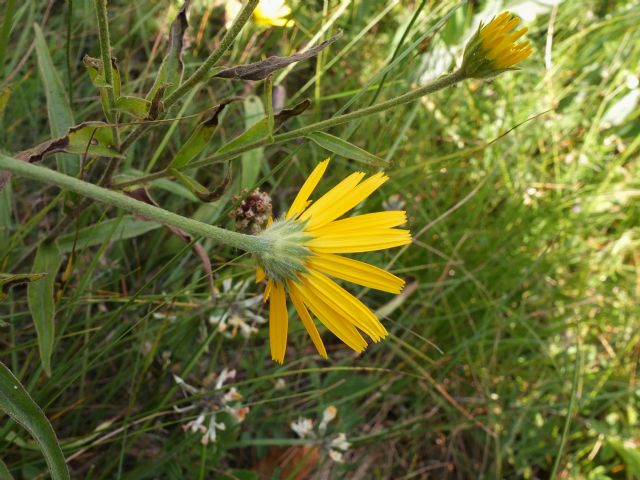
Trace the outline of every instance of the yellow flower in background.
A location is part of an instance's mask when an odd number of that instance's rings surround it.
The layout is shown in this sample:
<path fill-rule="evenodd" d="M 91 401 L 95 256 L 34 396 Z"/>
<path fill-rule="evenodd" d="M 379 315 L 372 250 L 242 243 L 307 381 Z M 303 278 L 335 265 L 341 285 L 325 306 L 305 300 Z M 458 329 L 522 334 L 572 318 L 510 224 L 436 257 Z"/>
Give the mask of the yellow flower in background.
<path fill-rule="evenodd" d="M 261 0 L 253 13 L 254 16 L 257 23 L 266 26 L 291 27 L 294 25 L 294 21 L 286 18 L 291 14 L 291 9 L 284 0 Z"/>
<path fill-rule="evenodd" d="M 405 285 L 403 280 L 380 268 L 338 254 L 374 251 L 405 245 L 412 241 L 408 230 L 394 228 L 407 222 L 406 211 L 384 211 L 339 219 L 379 188 L 389 178 L 381 172 L 365 179 L 363 171 L 351 174 L 315 202 L 308 200 L 328 166 L 329 160 L 325 160 L 316 167 L 302 187 L 284 218 L 273 222 L 260 235 L 274 246 L 269 255 L 258 256 L 257 282 L 267 279 L 265 299 L 270 301 L 270 343 L 272 358 L 281 364 L 284 360 L 288 330 L 287 291 L 294 307 L 320 355 L 327 359 L 326 350 L 311 314 L 342 341 L 356 352 L 361 352 L 368 346 L 360 331 L 376 342 L 387 336 L 388 332 L 368 307 L 329 277 L 333 277 L 367 287 L 395 294 L 400 293 Z"/>
<path fill-rule="evenodd" d="M 291 14 L 291 9 L 284 0 L 261 0 L 253 12 L 254 20 L 260 25 L 264 26 L 291 27 L 295 24 L 294 20 L 286 18 Z M 227 0 L 225 5 L 226 23 L 228 29 L 233 21 L 240 12 L 242 8 L 242 3 L 237 0 Z"/>
<path fill-rule="evenodd" d="M 509 12 L 504 12 L 491 20 L 487 25 L 482 25 L 468 43 L 464 53 L 462 69 L 468 77 L 474 77 L 479 78 L 492 76 L 503 71 L 511 69 L 517 64 L 531 55 L 532 49 L 529 41 L 515 43 L 528 31 L 527 27 L 516 30 L 521 20 Z"/>

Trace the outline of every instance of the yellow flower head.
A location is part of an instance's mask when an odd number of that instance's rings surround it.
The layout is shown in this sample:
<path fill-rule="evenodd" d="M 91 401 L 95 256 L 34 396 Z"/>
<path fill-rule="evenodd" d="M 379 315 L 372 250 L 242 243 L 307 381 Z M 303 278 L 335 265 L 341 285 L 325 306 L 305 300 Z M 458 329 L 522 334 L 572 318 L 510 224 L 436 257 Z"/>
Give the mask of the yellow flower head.
<path fill-rule="evenodd" d="M 291 9 L 284 0 L 260 0 L 253 12 L 253 16 L 256 22 L 261 25 L 267 27 L 273 26 L 282 27 L 291 27 L 295 24 L 294 20 L 286 18 L 291 14 Z M 226 26 L 228 29 L 242 9 L 242 3 L 238 0 L 227 0 L 225 4 Z"/>
<path fill-rule="evenodd" d="M 468 76 L 477 78 L 488 77 L 513 68 L 518 63 L 526 58 L 533 52 L 529 40 L 519 43 L 515 42 L 527 32 L 527 27 L 515 30 L 521 20 L 508 12 L 504 12 L 491 20 L 486 26 L 481 24 L 479 29 L 469 42 L 465 49 L 462 68 Z"/>
<path fill-rule="evenodd" d="M 265 299 L 270 301 L 269 331 L 272 358 L 280 364 L 284 361 L 288 332 L 287 291 L 294 307 L 320 355 L 327 359 L 327 353 L 311 314 L 350 348 L 359 353 L 368 346 L 360 331 L 376 342 L 387 336 L 388 332 L 368 307 L 329 277 L 332 277 L 390 293 L 400 293 L 404 286 L 403 280 L 380 268 L 338 254 L 374 251 L 405 245 L 411 242 L 410 231 L 394 228 L 405 223 L 407 219 L 405 211 L 384 211 L 339 219 L 378 189 L 388 178 L 382 172 L 365 179 L 365 174 L 361 172 L 351 174 L 315 202 L 308 200 L 324 173 L 330 161 L 325 160 L 316 167 L 302 187 L 284 218 L 274 222 L 259 235 L 273 246 L 271 253 L 258 257 L 257 282 L 267 279 Z"/>

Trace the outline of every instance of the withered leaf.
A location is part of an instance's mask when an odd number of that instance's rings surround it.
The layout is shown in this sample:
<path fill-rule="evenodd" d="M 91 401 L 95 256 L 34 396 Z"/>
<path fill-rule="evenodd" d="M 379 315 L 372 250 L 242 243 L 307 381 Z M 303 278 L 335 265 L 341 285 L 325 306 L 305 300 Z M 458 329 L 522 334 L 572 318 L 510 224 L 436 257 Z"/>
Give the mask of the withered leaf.
<path fill-rule="evenodd" d="M 310 107 L 311 103 L 310 99 L 306 99 L 301 102 L 297 104 L 293 107 L 289 109 L 284 109 L 274 116 L 275 123 L 275 128 L 278 129 L 279 128 L 292 117 L 300 115 Z"/>
<path fill-rule="evenodd" d="M 199 258 L 202 264 L 203 269 L 206 273 L 211 293 L 211 302 L 215 300 L 217 292 L 215 287 L 212 266 L 208 254 L 202 245 L 198 242 L 192 243 L 192 250 Z M 158 203 L 153 199 L 146 188 L 142 187 L 136 189 L 123 192 L 127 195 L 135 199 L 154 206 L 159 207 Z M 190 244 L 194 241 L 192 235 L 179 228 L 171 225 L 163 224 L 166 229 L 186 243 Z M 148 220 L 145 216 L 135 215 L 142 220 Z"/>
<path fill-rule="evenodd" d="M 285 57 L 277 56 L 272 56 L 262 61 L 252 63 L 228 68 L 218 72 L 213 75 L 214 78 L 220 78 L 250 80 L 262 80 L 272 73 L 293 63 L 309 59 L 317 55 L 328 46 L 336 41 L 342 36 L 342 31 L 330 38 L 304 52 Z"/>
<path fill-rule="evenodd" d="M 4 298 L 8 292 L 10 288 L 16 285 L 21 284 L 32 282 L 40 280 L 46 276 L 46 273 L 36 273 L 16 274 L 12 274 L 0 273 L 0 299 Z"/>
<path fill-rule="evenodd" d="M 151 89 L 146 96 L 147 101 L 157 97 L 158 90 L 164 85 L 169 93 L 181 83 L 184 67 L 182 59 L 182 55 L 184 43 L 184 34 L 188 26 L 187 16 L 190 0 L 185 0 L 176 17 L 171 25 L 169 35 L 169 47 L 157 74 L 156 79 Z"/>

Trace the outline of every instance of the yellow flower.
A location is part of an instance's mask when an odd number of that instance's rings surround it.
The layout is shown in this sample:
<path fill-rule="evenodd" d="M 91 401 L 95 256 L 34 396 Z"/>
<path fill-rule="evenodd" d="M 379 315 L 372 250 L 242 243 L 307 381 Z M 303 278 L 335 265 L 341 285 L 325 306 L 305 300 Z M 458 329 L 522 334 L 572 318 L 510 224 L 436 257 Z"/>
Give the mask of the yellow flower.
<path fill-rule="evenodd" d="M 367 287 L 396 294 L 401 292 L 404 286 L 403 280 L 380 268 L 337 254 L 376 251 L 411 243 L 410 231 L 395 228 L 407 222 L 406 211 L 384 211 L 339 219 L 378 189 L 388 178 L 382 172 L 365 179 L 362 172 L 353 173 L 313 203 L 309 198 L 326 170 L 329 160 L 325 160 L 316 167 L 302 187 L 284 218 L 276 221 L 261 233 L 262 237 L 273 242 L 288 259 L 284 263 L 265 257 L 258 259 L 257 282 L 267 278 L 265 300 L 270 300 L 270 343 L 272 358 L 280 364 L 284 361 L 288 329 L 288 314 L 286 302 L 286 292 L 320 355 L 327 359 L 326 350 L 311 314 L 348 346 L 357 352 L 361 352 L 368 346 L 360 331 L 376 342 L 387 336 L 388 332 L 370 309 L 329 277 L 333 277 Z"/>
<path fill-rule="evenodd" d="M 291 27 L 294 25 L 294 21 L 286 18 L 291 14 L 291 8 L 286 4 L 284 0 L 261 0 L 253 13 L 254 16 L 257 23 L 266 26 Z"/>
<path fill-rule="evenodd" d="M 267 27 L 271 26 L 286 27 L 292 27 L 295 23 L 293 20 L 285 18 L 291 14 L 291 9 L 284 0 L 261 0 L 253 11 L 253 15 L 256 23 Z M 235 18 L 240 12 L 242 8 L 242 3 L 238 0 L 227 0 L 225 5 L 226 21 L 227 28 L 229 28 Z"/>
<path fill-rule="evenodd" d="M 525 59 L 533 52 L 529 40 L 519 43 L 515 43 L 528 31 L 527 27 L 515 30 L 521 20 L 508 12 L 504 12 L 491 20 L 486 26 L 481 24 L 479 29 L 469 42 L 465 49 L 462 68 L 469 77 L 475 77 L 479 78 L 492 76 L 503 71 L 511 69 L 518 63 Z"/>

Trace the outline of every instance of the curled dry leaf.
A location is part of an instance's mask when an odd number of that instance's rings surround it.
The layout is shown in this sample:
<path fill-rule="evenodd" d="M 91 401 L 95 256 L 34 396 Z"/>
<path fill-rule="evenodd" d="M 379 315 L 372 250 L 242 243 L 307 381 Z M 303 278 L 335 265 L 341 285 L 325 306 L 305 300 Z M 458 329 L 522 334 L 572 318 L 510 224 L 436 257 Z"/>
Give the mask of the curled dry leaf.
<path fill-rule="evenodd" d="M 272 73 L 291 64 L 311 58 L 317 55 L 323 50 L 336 41 L 342 36 L 342 32 L 340 32 L 327 40 L 303 52 L 297 53 L 293 55 L 284 57 L 278 56 L 271 56 L 264 60 L 244 65 L 235 66 L 219 71 L 212 76 L 215 78 L 239 79 L 244 80 L 262 80 Z"/>

